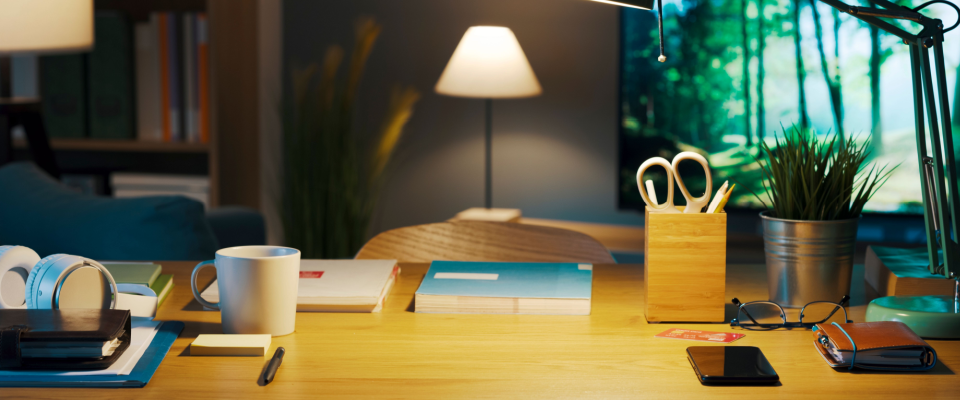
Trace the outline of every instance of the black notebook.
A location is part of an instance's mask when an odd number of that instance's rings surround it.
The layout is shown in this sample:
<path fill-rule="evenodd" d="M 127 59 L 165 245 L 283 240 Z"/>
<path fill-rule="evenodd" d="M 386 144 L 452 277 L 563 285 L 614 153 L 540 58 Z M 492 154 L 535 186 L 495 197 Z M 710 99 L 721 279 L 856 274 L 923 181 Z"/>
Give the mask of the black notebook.
<path fill-rule="evenodd" d="M 110 366 L 130 344 L 131 326 L 129 310 L 89 309 L 37 310 L 16 309 L 12 310 L 0 310 L 0 369 L 104 369 Z"/>

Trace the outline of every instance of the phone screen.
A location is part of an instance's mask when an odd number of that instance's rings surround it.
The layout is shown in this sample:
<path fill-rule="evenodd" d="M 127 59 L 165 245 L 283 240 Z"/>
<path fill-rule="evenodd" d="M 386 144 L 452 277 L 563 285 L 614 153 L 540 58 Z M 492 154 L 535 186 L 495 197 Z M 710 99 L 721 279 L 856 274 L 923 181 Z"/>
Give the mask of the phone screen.
<path fill-rule="evenodd" d="M 748 346 L 695 346 L 687 348 L 689 359 L 702 383 L 711 384 L 735 383 L 740 384 L 771 384 L 779 381 L 779 377 L 759 348 Z"/>

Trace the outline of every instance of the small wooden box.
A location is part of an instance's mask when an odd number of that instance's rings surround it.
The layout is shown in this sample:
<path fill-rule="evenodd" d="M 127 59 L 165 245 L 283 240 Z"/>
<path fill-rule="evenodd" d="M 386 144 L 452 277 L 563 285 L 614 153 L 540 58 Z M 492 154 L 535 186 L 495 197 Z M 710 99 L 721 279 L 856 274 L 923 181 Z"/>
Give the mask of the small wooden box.
<path fill-rule="evenodd" d="M 647 210 L 645 214 L 644 265 L 645 317 L 649 322 L 724 322 L 726 259 L 727 215 L 723 213 L 674 214 L 652 213 Z"/>

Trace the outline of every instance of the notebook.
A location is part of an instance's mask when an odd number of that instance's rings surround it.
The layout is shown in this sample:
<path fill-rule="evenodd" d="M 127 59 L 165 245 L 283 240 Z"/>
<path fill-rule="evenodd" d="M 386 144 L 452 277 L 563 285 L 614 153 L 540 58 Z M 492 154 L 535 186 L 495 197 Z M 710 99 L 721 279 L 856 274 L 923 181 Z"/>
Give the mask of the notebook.
<path fill-rule="evenodd" d="M 149 382 L 185 325 L 178 321 L 154 321 L 144 318 L 133 317 L 132 321 L 133 331 L 130 348 L 107 370 L 81 371 L 0 371 L 0 387 L 143 387 Z"/>
<path fill-rule="evenodd" d="M 302 260 L 300 266 L 300 278 L 298 286 L 298 300 L 297 311 L 330 312 L 379 312 L 382 308 L 385 298 L 392 287 L 400 270 L 396 260 Z M 213 303 L 219 302 L 219 291 L 216 280 L 200 294 L 204 299 Z"/>
<path fill-rule="evenodd" d="M 531 314 L 574 315 L 589 315 L 591 307 L 592 265 L 572 263 L 521 263 L 434 261 L 431 265 L 415 295 L 415 311 L 421 313 Z"/>
<path fill-rule="evenodd" d="M 162 269 L 161 265 L 150 263 L 103 262 L 102 265 L 109 271 L 115 282 L 119 284 L 123 283 L 143 285 L 150 287 L 159 277 Z"/>
<path fill-rule="evenodd" d="M 901 371 L 922 371 L 932 368 L 937 362 L 936 351 L 905 324 L 897 321 L 880 321 L 876 322 L 846 323 L 836 325 L 830 324 L 816 324 L 813 329 L 815 340 L 814 344 L 824 360 L 832 367 L 848 367 L 853 363 L 854 367 L 866 369 Z"/>

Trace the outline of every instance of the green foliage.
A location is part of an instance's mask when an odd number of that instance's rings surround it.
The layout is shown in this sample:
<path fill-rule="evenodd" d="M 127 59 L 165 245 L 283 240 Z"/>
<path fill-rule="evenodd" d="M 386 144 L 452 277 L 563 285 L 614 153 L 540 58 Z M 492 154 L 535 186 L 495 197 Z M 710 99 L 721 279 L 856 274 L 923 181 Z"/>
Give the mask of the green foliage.
<path fill-rule="evenodd" d="M 773 215 L 777 218 L 796 220 L 839 220 L 859 217 L 865 204 L 887 180 L 894 168 L 872 166 L 866 170 L 865 162 L 869 156 L 870 140 L 859 144 L 835 134 L 831 140 L 821 140 L 815 135 L 795 127 L 789 132 L 784 128 L 784 139 L 776 138 L 776 147 L 772 148 L 764 142 L 760 143 L 760 154 L 757 158 L 764 180 L 764 185 L 772 203 Z"/>
<path fill-rule="evenodd" d="M 280 206 L 286 244 L 300 250 L 303 258 L 351 258 L 364 243 L 388 163 L 420 94 L 412 87 L 394 88 L 383 124 L 371 146 L 364 146 L 368 141 L 354 130 L 353 123 L 357 113 L 354 107 L 365 62 L 382 28 L 371 19 L 361 19 L 357 24 L 356 41 L 344 81 L 338 78 L 338 69 L 344 57 L 344 51 L 337 45 L 329 47 L 321 65 L 312 64 L 305 68 L 293 71 L 293 102 L 285 107 L 283 158 L 284 168 Z"/>

